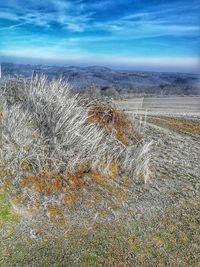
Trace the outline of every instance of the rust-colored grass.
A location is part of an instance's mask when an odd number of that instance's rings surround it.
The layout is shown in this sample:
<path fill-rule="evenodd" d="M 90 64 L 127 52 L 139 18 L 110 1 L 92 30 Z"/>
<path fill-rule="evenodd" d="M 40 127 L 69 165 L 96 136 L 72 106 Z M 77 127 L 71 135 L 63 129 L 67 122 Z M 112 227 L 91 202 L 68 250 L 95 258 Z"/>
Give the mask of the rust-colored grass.
<path fill-rule="evenodd" d="M 80 164 L 77 168 L 77 171 L 73 173 L 67 172 L 59 175 L 45 168 L 40 171 L 36 174 L 32 174 L 27 163 L 24 160 L 20 165 L 22 170 L 26 170 L 27 174 L 21 177 L 19 182 L 19 186 L 33 191 L 35 194 L 34 200 L 28 203 L 26 193 L 22 189 L 21 194 L 13 195 L 12 199 L 12 203 L 19 207 L 23 207 L 24 203 L 27 203 L 27 211 L 34 212 L 40 209 L 40 205 L 42 208 L 42 202 L 41 200 L 44 196 L 49 197 L 57 195 L 59 197 L 60 201 L 47 207 L 49 217 L 53 217 L 55 213 L 56 217 L 60 215 L 56 211 L 55 204 L 59 212 L 60 211 L 67 206 L 71 207 L 83 197 L 84 192 L 88 192 L 87 201 L 93 200 L 94 206 L 97 201 L 96 194 L 102 196 L 103 198 L 102 191 L 108 199 L 113 204 L 113 199 L 117 199 L 117 202 L 126 198 L 126 193 L 130 184 L 130 179 L 123 177 L 120 183 L 120 187 L 116 187 L 116 179 L 119 175 L 120 169 L 116 161 L 112 161 L 109 166 L 109 167 L 105 173 L 91 168 L 87 163 Z M 103 162 L 101 170 L 105 165 Z"/>
<path fill-rule="evenodd" d="M 162 127 L 171 129 L 181 133 L 189 133 L 197 135 L 200 135 L 200 122 L 187 119 L 178 118 L 170 117 L 161 116 L 157 117 L 149 117 L 146 121 Z"/>
<path fill-rule="evenodd" d="M 119 141 L 124 145 L 128 145 L 129 141 L 131 140 L 137 142 L 141 142 L 143 138 L 142 134 L 138 132 L 138 131 L 135 126 L 133 121 L 131 121 L 127 114 L 110 106 L 98 105 L 92 105 L 94 106 L 90 106 L 88 114 L 88 120 L 96 124 L 100 127 L 105 129 L 109 134 L 114 134 Z"/>

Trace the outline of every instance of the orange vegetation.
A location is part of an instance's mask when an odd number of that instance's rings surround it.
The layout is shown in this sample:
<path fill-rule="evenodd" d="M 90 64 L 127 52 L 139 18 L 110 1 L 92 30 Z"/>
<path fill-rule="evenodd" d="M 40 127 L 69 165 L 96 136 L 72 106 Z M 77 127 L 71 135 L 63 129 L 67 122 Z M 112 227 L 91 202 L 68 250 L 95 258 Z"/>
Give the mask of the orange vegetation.
<path fill-rule="evenodd" d="M 123 112 L 116 109 L 108 106 L 98 105 L 94 105 L 89 107 L 88 117 L 89 121 L 94 123 L 103 128 L 110 134 L 114 134 L 119 141 L 126 146 L 129 142 L 129 140 L 132 140 L 136 142 L 140 142 L 141 141 L 143 137 L 136 129 L 133 122 L 130 119 L 127 114 L 123 113 Z"/>
<path fill-rule="evenodd" d="M 116 178 L 119 174 L 119 167 L 117 161 L 112 161 L 107 171 L 103 174 L 96 170 L 91 169 L 87 163 L 81 164 L 77 167 L 77 171 L 73 173 L 66 172 L 61 175 L 59 175 L 45 168 L 43 170 L 39 171 L 37 175 L 33 175 L 28 171 L 29 174 L 25 175 L 20 178 L 20 188 L 28 188 L 34 191 L 36 195 L 31 203 L 27 205 L 28 211 L 32 212 L 36 211 L 41 207 L 42 201 L 39 199 L 44 196 L 50 196 L 57 195 L 60 200 L 59 203 L 56 203 L 56 207 L 53 203 L 47 209 L 51 218 L 54 214 L 58 215 L 55 209 L 59 210 L 67 206 L 69 207 L 75 204 L 76 200 L 81 200 L 81 198 L 86 191 L 87 193 L 87 199 L 86 203 L 94 203 L 94 204 L 102 198 L 104 194 L 108 199 L 112 200 L 113 205 L 113 199 L 118 200 L 124 200 L 126 196 L 126 192 L 132 180 L 127 179 L 126 177 L 122 177 L 122 179 L 120 183 L 120 187 L 116 185 Z M 21 196 L 19 195 L 13 199 L 16 205 L 23 205 L 26 201 L 26 194 L 22 190 Z M 24 166 L 28 165 L 24 160 L 21 166 L 24 171 Z M 105 163 L 98 167 L 104 168 Z"/>

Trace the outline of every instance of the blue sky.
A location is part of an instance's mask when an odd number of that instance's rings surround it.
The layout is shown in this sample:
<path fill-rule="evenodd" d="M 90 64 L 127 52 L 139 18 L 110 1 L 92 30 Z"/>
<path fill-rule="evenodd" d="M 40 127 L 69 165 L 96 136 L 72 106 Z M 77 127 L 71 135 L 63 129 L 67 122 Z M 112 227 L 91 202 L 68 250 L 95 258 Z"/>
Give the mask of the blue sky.
<path fill-rule="evenodd" d="M 11 61 L 25 63 L 40 63 L 66 65 L 101 65 L 110 66 L 116 68 L 129 69 L 167 71 L 198 72 L 199 65 L 200 29 L 200 22 L 199 18 L 200 10 L 200 2 L 197 0 L 164 0 L 148 0 L 71 0 L 9 0 L 0 2 L 0 61 Z"/>

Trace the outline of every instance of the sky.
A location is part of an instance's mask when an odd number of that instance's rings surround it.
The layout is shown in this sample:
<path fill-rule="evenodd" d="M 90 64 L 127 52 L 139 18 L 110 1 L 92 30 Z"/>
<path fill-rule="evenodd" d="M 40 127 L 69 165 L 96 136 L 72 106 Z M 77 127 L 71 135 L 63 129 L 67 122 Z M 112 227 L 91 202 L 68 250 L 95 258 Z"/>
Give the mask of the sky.
<path fill-rule="evenodd" d="M 199 73 L 200 65 L 200 4 L 199 0 L 126 0 L 30 0 L 1 0 L 0 5 L 0 61 L 41 64 L 62 65 L 78 65 L 82 66 L 93 65 L 101 65 L 121 69 L 186 72 L 193 73 Z"/>

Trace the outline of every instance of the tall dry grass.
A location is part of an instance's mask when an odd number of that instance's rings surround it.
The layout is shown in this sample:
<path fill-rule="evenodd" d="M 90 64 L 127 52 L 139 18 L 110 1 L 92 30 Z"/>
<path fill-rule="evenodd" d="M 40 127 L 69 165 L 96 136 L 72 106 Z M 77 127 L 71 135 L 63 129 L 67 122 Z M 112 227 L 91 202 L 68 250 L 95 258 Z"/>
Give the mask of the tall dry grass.
<path fill-rule="evenodd" d="M 80 187 L 86 187 L 91 180 L 112 194 L 111 186 L 119 187 L 121 177 L 125 177 L 129 181 L 134 181 L 142 178 L 146 183 L 149 178 L 149 151 L 151 143 L 142 142 L 142 136 L 136 128 L 131 124 L 131 120 L 125 115 L 111 107 L 106 107 L 100 102 L 94 104 L 84 100 L 78 95 L 73 95 L 69 84 L 61 80 L 48 81 L 46 76 L 36 77 L 30 81 L 17 82 L 16 86 L 22 95 L 16 96 L 16 101 L 10 102 L 9 94 L 13 94 L 14 86 L 7 86 L 3 92 L 3 121 L 1 159 L 4 171 L 2 175 L 6 181 L 11 180 L 14 194 L 26 207 L 32 202 L 37 202 L 38 206 L 51 203 L 62 203 L 63 199 L 69 202 L 77 198 L 76 190 L 80 191 Z M 109 190 L 106 184 L 107 180 L 109 184 Z"/>

